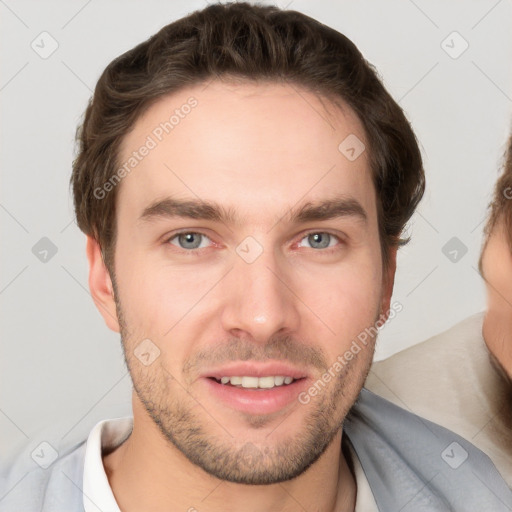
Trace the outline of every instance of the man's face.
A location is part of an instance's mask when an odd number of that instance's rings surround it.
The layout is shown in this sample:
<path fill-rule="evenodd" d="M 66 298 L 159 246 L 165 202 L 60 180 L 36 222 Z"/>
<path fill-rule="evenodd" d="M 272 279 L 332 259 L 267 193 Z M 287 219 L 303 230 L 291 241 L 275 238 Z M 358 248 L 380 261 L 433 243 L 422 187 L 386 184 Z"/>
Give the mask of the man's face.
<path fill-rule="evenodd" d="M 329 116 L 316 96 L 295 86 L 268 84 L 227 85 L 216 81 L 163 98 L 141 117 L 123 142 L 120 162 L 125 162 L 154 131 L 193 96 L 198 102 L 163 138 L 119 185 L 115 262 L 117 310 L 125 353 L 134 386 L 134 416 L 136 424 L 155 427 L 194 463 L 219 479 L 255 485 L 283 481 L 299 475 L 322 454 L 340 430 L 344 417 L 359 393 L 372 360 L 374 338 L 351 361 L 342 357 L 355 339 L 388 309 L 393 277 L 384 278 L 378 232 L 376 198 L 366 151 L 353 160 L 361 145 L 342 153 L 337 147 L 350 135 L 365 141 L 364 129 L 352 110 L 331 108 Z M 236 220 L 171 216 L 169 200 L 210 202 L 233 214 Z M 338 200 L 338 215 L 323 219 L 321 209 L 307 218 L 295 217 L 303 205 Z M 297 399 L 318 381 L 322 381 L 306 405 Z M 291 384 L 283 383 L 282 376 L 295 378 Z M 321 376 L 330 369 L 330 380 Z M 235 377 L 244 377 L 241 387 Z"/>
<path fill-rule="evenodd" d="M 503 222 L 498 222 L 491 233 L 485 247 L 481 261 L 481 271 L 486 283 L 487 299 L 487 308 L 483 328 L 483 334 L 488 347 L 508 376 L 512 379 L 512 346 L 511 342 L 512 324 L 512 255 L 507 239 Z"/>

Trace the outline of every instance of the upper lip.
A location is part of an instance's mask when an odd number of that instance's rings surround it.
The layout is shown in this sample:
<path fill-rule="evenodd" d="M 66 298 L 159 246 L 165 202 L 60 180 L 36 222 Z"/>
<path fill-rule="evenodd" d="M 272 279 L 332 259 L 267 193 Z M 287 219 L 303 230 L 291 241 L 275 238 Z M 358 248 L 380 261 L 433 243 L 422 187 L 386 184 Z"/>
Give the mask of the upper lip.
<path fill-rule="evenodd" d="M 258 377 L 275 376 L 289 376 L 295 379 L 308 377 L 308 373 L 304 370 L 283 362 L 270 362 L 264 363 L 243 361 L 245 362 L 235 362 L 219 367 L 209 369 L 202 372 L 200 377 L 212 377 L 218 379 L 223 377 L 246 376 Z"/>

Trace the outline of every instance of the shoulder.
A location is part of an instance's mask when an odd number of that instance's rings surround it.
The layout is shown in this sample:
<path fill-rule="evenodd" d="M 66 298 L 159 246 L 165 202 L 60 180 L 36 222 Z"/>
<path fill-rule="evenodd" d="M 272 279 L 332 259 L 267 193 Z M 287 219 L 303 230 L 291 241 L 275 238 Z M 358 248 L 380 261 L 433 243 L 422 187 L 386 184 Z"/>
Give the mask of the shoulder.
<path fill-rule="evenodd" d="M 83 512 L 83 496 L 81 491 L 82 487 L 86 440 L 77 444 L 66 447 L 59 447 L 59 454 L 49 445 L 43 445 L 32 455 L 23 450 L 9 468 L 5 468 L 0 479 L 0 512 L 55 512 L 65 510 L 69 512 L 79 511 Z"/>
<path fill-rule="evenodd" d="M 446 330 L 434 336 L 407 349 L 401 351 L 387 359 L 374 363 L 372 370 L 376 374 L 384 376 L 395 374 L 397 369 L 410 373 L 419 369 L 436 367 L 437 369 L 449 367 L 455 358 L 460 362 L 461 358 L 466 362 L 474 358 L 476 348 L 479 357 L 486 355 L 482 334 L 482 328 L 484 313 L 480 312 L 463 320 Z M 455 368 L 450 368 L 451 373 Z"/>
<path fill-rule="evenodd" d="M 410 511 L 423 510 L 442 511 L 449 510 L 464 512 L 482 510 L 504 511 L 512 509 L 512 493 L 488 456 L 459 435 L 435 423 L 431 422 L 395 405 L 363 388 L 358 400 L 345 420 L 344 431 L 352 445 L 365 473 L 377 503 L 382 510 L 395 510 Z"/>
<path fill-rule="evenodd" d="M 370 390 L 398 405 L 426 419 L 446 427 L 467 439 L 491 457 L 494 463 L 508 482 L 512 485 L 512 460 L 510 456 L 512 445 L 512 414 L 510 410 L 510 386 L 492 364 L 489 353 L 481 333 L 484 312 L 470 317 L 444 332 L 426 341 L 401 352 L 384 361 L 374 363 L 365 385 Z"/>
<path fill-rule="evenodd" d="M 370 390 L 398 405 L 438 423 L 442 423 L 451 415 L 455 421 L 460 418 L 461 409 L 477 416 L 469 419 L 471 424 L 478 423 L 478 417 L 483 416 L 487 417 L 487 404 L 478 402 L 482 395 L 481 391 L 495 375 L 489 359 L 489 354 L 482 336 L 482 325 L 484 313 L 479 313 L 460 322 L 451 328 L 427 340 L 400 352 L 385 360 L 373 364 L 365 386 Z"/>

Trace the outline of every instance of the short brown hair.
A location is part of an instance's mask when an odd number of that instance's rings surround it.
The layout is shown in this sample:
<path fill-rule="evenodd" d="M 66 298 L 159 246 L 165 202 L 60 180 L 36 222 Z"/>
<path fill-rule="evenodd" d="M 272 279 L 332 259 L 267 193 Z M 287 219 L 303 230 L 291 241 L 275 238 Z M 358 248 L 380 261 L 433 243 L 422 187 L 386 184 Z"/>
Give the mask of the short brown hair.
<path fill-rule="evenodd" d="M 118 156 L 120 144 L 137 120 L 156 100 L 184 88 L 204 82 L 212 78 L 237 78 L 293 83 L 334 101 L 341 99 L 353 109 L 363 124 L 369 146 L 368 151 L 376 191 L 380 238 L 384 265 L 388 262 L 389 248 L 408 242 L 400 237 L 406 223 L 412 215 L 424 192 L 425 180 L 421 155 L 415 136 L 402 110 L 385 89 L 373 68 L 349 39 L 335 30 L 299 12 L 282 10 L 274 6 L 251 5 L 245 2 L 225 4 L 214 4 L 169 24 L 147 40 L 112 61 L 103 72 L 85 111 L 83 123 L 77 130 L 78 153 L 74 161 L 71 179 L 77 223 L 81 230 L 98 241 L 107 267 L 112 274 L 116 233 L 115 218 L 116 187 L 100 200 L 93 192 L 110 180 L 119 165 Z"/>
<path fill-rule="evenodd" d="M 484 243 L 482 253 L 492 232 L 497 225 L 503 223 L 504 232 L 506 233 L 509 247 L 512 252 L 512 135 L 510 135 L 504 157 L 504 162 L 502 172 L 495 185 L 492 200 L 489 206 L 490 213 L 484 231 Z"/>

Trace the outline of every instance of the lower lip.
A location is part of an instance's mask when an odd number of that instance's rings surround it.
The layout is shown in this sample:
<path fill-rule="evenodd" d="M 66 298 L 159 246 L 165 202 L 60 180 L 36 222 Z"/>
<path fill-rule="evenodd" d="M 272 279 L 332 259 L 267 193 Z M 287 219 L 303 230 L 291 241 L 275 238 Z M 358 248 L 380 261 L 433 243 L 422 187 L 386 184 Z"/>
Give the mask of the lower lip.
<path fill-rule="evenodd" d="M 238 387 L 219 383 L 214 379 L 208 378 L 203 378 L 203 380 L 208 387 L 209 392 L 222 401 L 230 407 L 251 414 L 270 414 L 279 411 L 288 405 L 294 402 L 299 403 L 298 396 L 303 390 L 307 388 L 308 382 L 307 378 L 297 380 L 288 385 L 279 386 L 268 389 L 254 389 Z"/>

